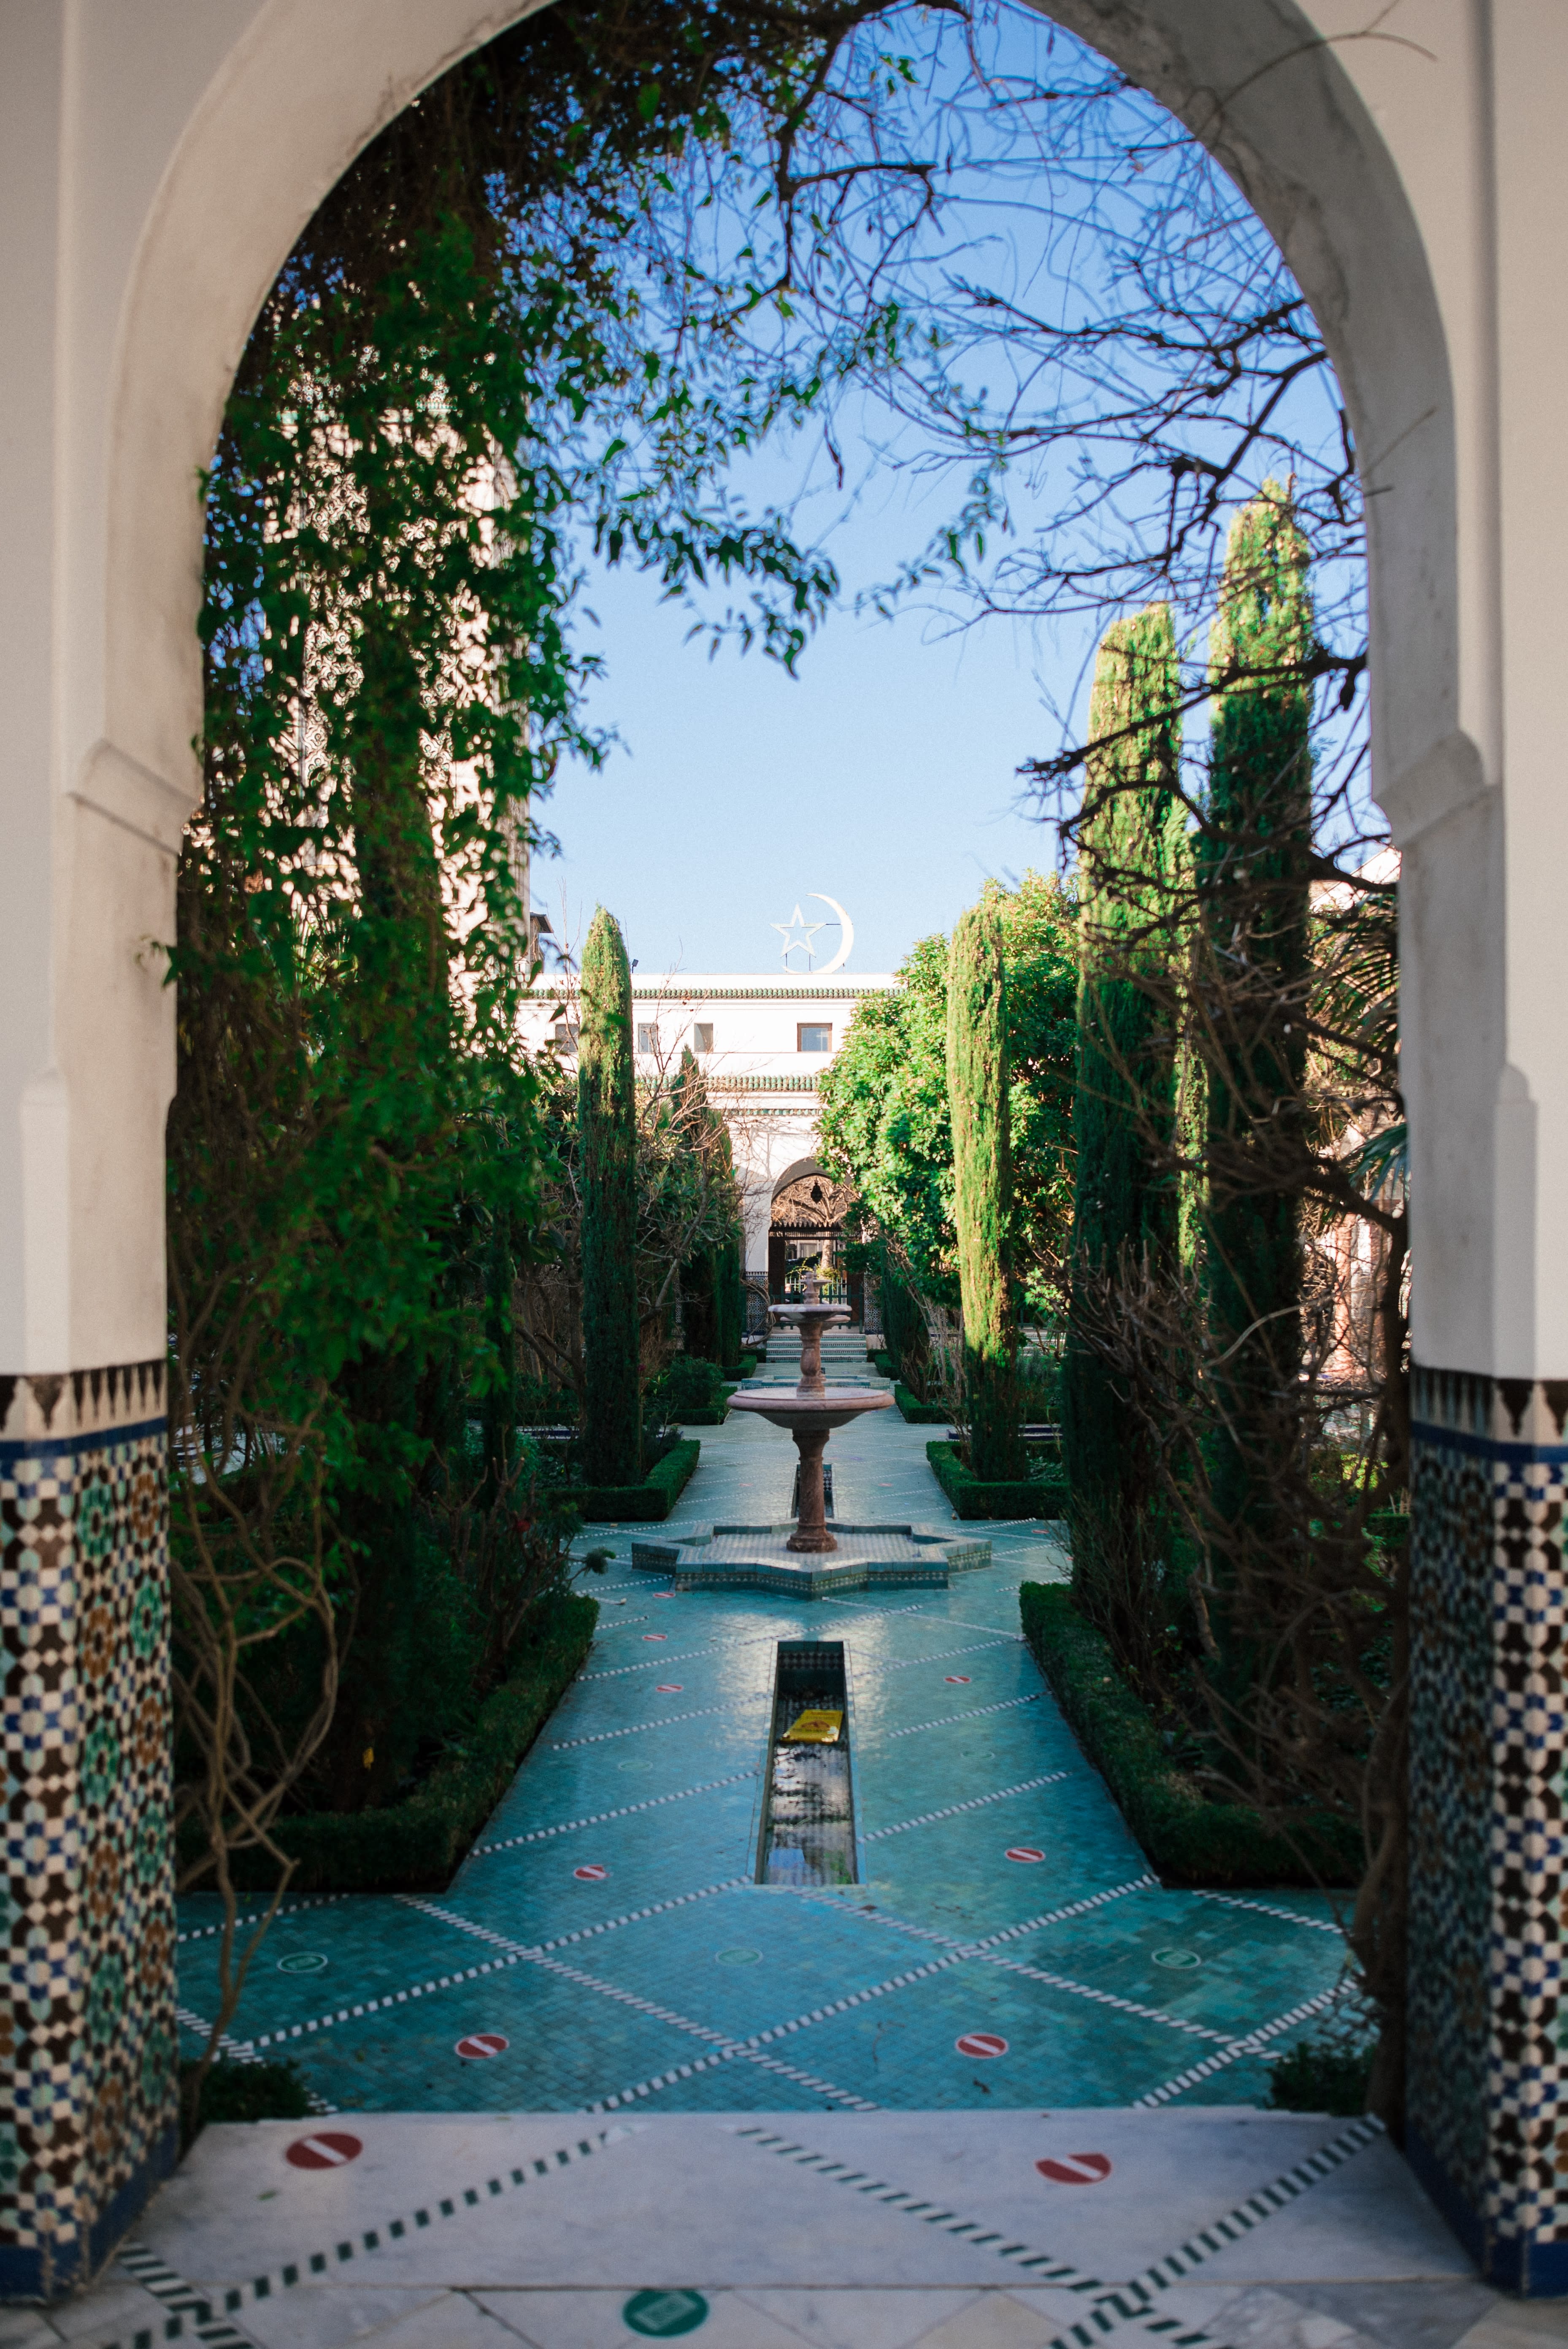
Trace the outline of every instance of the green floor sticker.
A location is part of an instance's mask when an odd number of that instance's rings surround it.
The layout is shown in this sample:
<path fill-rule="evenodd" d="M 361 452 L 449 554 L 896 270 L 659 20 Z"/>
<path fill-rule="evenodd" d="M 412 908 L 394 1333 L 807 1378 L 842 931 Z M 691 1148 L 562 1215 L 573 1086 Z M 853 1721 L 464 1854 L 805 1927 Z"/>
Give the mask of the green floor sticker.
<path fill-rule="evenodd" d="M 317 1972 L 325 1969 L 328 1961 L 325 1953 L 302 1951 L 287 1955 L 277 1961 L 277 1970 L 288 1974 L 302 1974 Z"/>
<path fill-rule="evenodd" d="M 1167 1949 L 1154 1952 L 1154 1962 L 1173 1970 L 1189 1970 L 1199 1966 L 1203 1962 L 1199 1953 L 1179 1949 Z"/>
<path fill-rule="evenodd" d="M 763 1952 L 755 1948 L 736 1947 L 723 1950 L 715 1954 L 715 1961 L 727 1966 L 743 1966 L 761 1961 Z"/>
<path fill-rule="evenodd" d="M 645 2290 L 633 2295 L 623 2306 L 623 2319 L 629 2329 L 639 2335 L 668 2339 L 693 2331 L 706 2320 L 710 2305 L 700 2292 L 684 2289 Z"/>

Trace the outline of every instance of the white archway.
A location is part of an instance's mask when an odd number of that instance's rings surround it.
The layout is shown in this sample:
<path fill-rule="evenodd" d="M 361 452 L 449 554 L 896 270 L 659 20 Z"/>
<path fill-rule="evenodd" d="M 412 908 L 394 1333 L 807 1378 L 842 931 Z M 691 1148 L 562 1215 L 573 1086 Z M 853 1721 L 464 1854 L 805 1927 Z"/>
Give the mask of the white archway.
<path fill-rule="evenodd" d="M 1463 1963 L 1486 1988 L 1461 2025 L 1436 1997 L 1419 2012 L 1417 2114 L 1433 2180 L 1499 2271 L 1568 2283 L 1568 2214 L 1554 2200 L 1556 2002 L 1518 1982 L 1556 1972 L 1563 1709 L 1551 1696 L 1561 1629 L 1535 1635 L 1542 1578 L 1562 1621 L 1561 1543 L 1541 1511 L 1507 1547 L 1514 1488 L 1561 1495 L 1568 1351 L 1568 1226 L 1555 1170 L 1568 1156 L 1568 1087 L 1555 1050 L 1568 944 L 1556 900 L 1568 857 L 1555 644 L 1568 466 L 1549 400 L 1565 360 L 1558 232 L 1568 188 L 1557 108 L 1568 77 L 1568 14 L 1558 0 L 1514 0 L 1509 11 L 1414 0 L 1375 16 L 1361 0 L 1053 0 L 1049 10 L 1159 98 L 1210 146 L 1268 222 L 1319 317 L 1339 370 L 1370 500 L 1376 788 L 1405 848 L 1406 1078 L 1411 1109 L 1426 1477 L 1417 1481 L 1417 1556 L 1428 1608 L 1415 1739 L 1432 1827 L 1417 1961 L 1438 1986 Z M 172 1012 L 153 949 L 172 926 L 172 857 L 195 791 L 201 516 L 196 485 L 251 319 L 297 232 L 355 153 L 421 87 L 527 9 L 435 0 L 28 0 L 0 20 L 0 254 L 7 325 L 0 471 L 0 659 L 8 852 L 0 865 L 7 999 L 0 1038 L 0 1473 L 49 1485 L 53 1518 L 6 1524 L 5 1576 L 47 1594 L 52 1671 L 74 1687 L 86 1573 L 71 1545 L 74 1496 L 107 1458 L 126 1493 L 156 1469 L 163 1439 L 152 1375 L 164 1349 L 161 1125 L 172 1074 Z M 88 1985 L 167 1930 L 167 1873 L 89 1929 L 72 1860 L 37 1860 L 17 1844 L 10 1911 L 34 1920 L 62 1971 L 59 2012 L 24 2034 L 11 2078 L 18 2112 L 48 2110 L 61 2189 L 45 2215 L 34 2183 L 7 2190 L 0 2288 L 53 2289 L 96 2262 L 170 2157 L 167 2097 L 147 2056 L 170 2013 L 169 1977 L 124 2014 L 115 2047 L 75 2057 Z M 81 1765 L 91 1740 L 128 1740 L 147 1673 L 127 1662 L 16 1767 L 60 1825 L 61 1853 L 98 1838 L 135 1881 L 134 1836 L 162 1798 L 151 1764 L 117 1810 L 91 1806 Z M 125 2046 L 147 2059 L 116 2146 L 95 2153 L 92 2123 Z M 101 1574 L 155 1578 L 157 1560 L 126 1499 Z M 6 1735 L 23 1754 L 21 1684 L 43 1651 L 12 1646 Z M 1503 1914 L 1524 1919 L 1500 1961 L 1487 1938 Z"/>
<path fill-rule="evenodd" d="M 830 1183 L 835 1179 L 815 1156 L 808 1154 L 794 1161 L 773 1180 L 771 1195 L 774 1198 L 791 1183 L 806 1175 L 821 1175 Z"/>
<path fill-rule="evenodd" d="M 226 390 L 260 301 L 301 226 L 356 152 L 429 80 L 529 9 L 458 0 L 269 0 L 218 13 L 197 0 L 151 0 L 133 40 L 100 10 L 81 70 L 80 109 L 109 150 L 70 223 L 64 415 L 53 451 L 71 502 L 54 605 L 10 640 L 19 666 L 25 638 L 59 676 L 48 755 L 57 797 L 108 817 L 72 843 L 79 885 L 67 904 L 25 910 L 37 1015 L 57 1033 L 52 1080 L 28 1070 L 22 1162 L 0 1174 L 51 1201 L 49 1237 L 0 1260 L 0 1358 L 26 1369 L 142 1358 L 161 1345 L 161 1185 L 151 1177 L 150 1107 L 161 1117 L 171 1073 L 167 1009 L 146 956 L 128 994 L 125 942 L 168 935 L 168 875 L 151 844 L 173 845 L 197 788 L 190 746 L 200 726 L 198 474 L 213 450 Z M 1467 144 L 1463 75 L 1445 57 L 1411 78 L 1411 52 L 1349 40 L 1338 48 L 1289 0 L 1057 0 L 1051 12 L 1145 85 L 1212 148 L 1271 227 L 1313 304 L 1340 372 L 1370 494 L 1377 788 L 1413 857 L 1412 881 L 1444 931 L 1467 936 L 1462 1005 L 1446 1002 L 1443 955 L 1414 988 L 1408 1061 L 1419 1188 L 1441 1229 L 1489 1221 L 1501 985 L 1477 885 L 1497 864 L 1494 844 L 1470 843 L 1457 895 L 1419 841 L 1423 827 L 1458 809 L 1483 807 L 1499 731 L 1490 605 L 1459 590 L 1455 412 L 1441 304 L 1410 199 L 1413 174 L 1439 195 L 1446 229 Z M 1422 1282 L 1419 1343 L 1428 1360 L 1490 1363 L 1499 1324 L 1533 1320 L 1530 1300 L 1495 1295 L 1490 1249 L 1444 1250 L 1442 1282 Z M 106 119 L 128 73 L 163 97 L 152 135 L 118 140 Z M 1458 1069 L 1442 1043 L 1452 1018 L 1475 1033 L 1478 987 L 1492 1013 L 1490 1050 Z M 1435 1085 L 1444 1140 L 1421 1111 Z M 46 1005 L 44 972 L 73 974 Z M 1399 137 L 1397 169 L 1372 108 Z"/>

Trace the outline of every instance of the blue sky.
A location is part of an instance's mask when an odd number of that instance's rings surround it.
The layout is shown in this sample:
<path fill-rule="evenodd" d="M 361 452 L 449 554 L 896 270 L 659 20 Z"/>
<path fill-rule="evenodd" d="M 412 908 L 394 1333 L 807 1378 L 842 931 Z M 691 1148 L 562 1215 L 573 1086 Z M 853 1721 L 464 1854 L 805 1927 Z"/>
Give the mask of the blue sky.
<path fill-rule="evenodd" d="M 588 702 L 591 718 L 621 737 L 601 773 L 564 772 L 544 817 L 561 841 L 561 857 L 535 860 L 534 900 L 579 941 L 597 901 L 618 915 L 632 954 L 646 970 L 767 970 L 778 965 L 781 941 L 771 927 L 801 903 L 807 917 L 829 921 L 816 941 L 825 957 L 836 948 L 839 932 L 812 890 L 839 900 L 856 926 L 851 971 L 890 970 L 920 936 L 950 927 L 986 879 L 1055 864 L 1055 833 L 1023 803 L 1015 770 L 1028 754 L 1056 746 L 1058 730 L 1042 704 L 1033 633 L 1001 617 L 958 633 L 928 609 L 908 607 L 892 622 L 854 613 L 853 595 L 920 545 L 934 511 L 915 496 L 910 475 L 878 470 L 863 445 L 864 492 L 846 518 L 807 488 L 802 526 L 823 531 L 846 585 L 842 605 L 805 651 L 793 678 L 761 654 L 686 641 L 691 612 L 660 601 L 655 582 L 632 571 L 594 574 L 583 597 L 600 623 L 580 630 L 607 663 Z M 775 493 L 802 478 L 802 454 L 782 451 L 768 470 Z"/>
<path fill-rule="evenodd" d="M 753 519 L 771 504 L 790 512 L 798 541 L 825 547 L 844 580 L 840 604 L 790 675 L 761 655 L 686 640 L 694 616 L 632 569 L 589 576 L 576 617 L 579 642 L 606 664 L 588 694 L 588 722 L 618 737 L 601 772 L 566 769 L 541 815 L 562 853 L 535 859 L 533 896 L 569 947 L 580 944 L 597 903 L 614 911 L 643 970 L 765 970 L 779 964 L 778 923 L 821 892 L 845 904 L 857 928 L 852 970 L 894 968 L 919 936 L 950 928 L 986 880 L 1056 865 L 1057 839 L 1020 785 L 1019 765 L 1083 738 L 1093 641 L 1122 595 L 1171 594 L 1199 658 L 1210 594 L 1184 612 L 1182 585 L 1143 577 L 1138 548 L 1165 545 L 1168 450 L 1074 519 L 1085 481 L 1124 465 L 1126 424 L 1174 361 L 1162 357 L 1174 319 L 1201 336 L 1292 291 L 1269 242 L 1224 181 L 1151 100 L 1123 90 L 1060 114 L 1015 98 L 1049 84 L 1099 89 L 1102 64 L 1026 9 L 1001 9 L 991 27 L 991 79 L 971 80 L 968 49 L 940 17 L 911 14 L 901 31 L 927 58 L 910 88 L 903 152 L 943 151 L 942 202 L 904 245 L 891 278 L 913 315 L 940 324 L 952 401 L 846 395 L 831 414 L 843 472 L 832 467 L 819 428 L 750 458 L 725 485 Z M 1108 598 L 1096 616 L 1035 628 L 1004 615 L 958 626 L 980 604 L 953 586 L 946 614 L 909 600 L 891 620 L 857 611 L 857 596 L 898 574 L 963 503 L 974 461 L 972 439 L 931 440 L 931 416 L 967 414 L 971 404 L 1014 433 L 1002 527 L 992 524 L 979 568 L 1000 602 L 1038 608 L 1032 546 L 1082 568 Z M 1272 415 L 1283 440 L 1241 439 L 1260 478 L 1322 442 L 1331 474 L 1343 455 L 1333 383 L 1309 376 Z M 1228 456 L 1238 424 L 1222 397 L 1211 417 L 1199 388 L 1171 443 Z M 1098 357 L 1055 361 L 1053 327 L 1116 316 L 1137 327 Z M 1074 440 L 1028 454 L 1033 418 L 1072 426 Z M 874 198 L 867 248 L 881 269 L 882 233 Z M 1189 750 L 1200 752 L 1206 716 L 1189 718 Z M 1041 331 L 1012 332 L 1009 319 L 1039 317 Z"/>

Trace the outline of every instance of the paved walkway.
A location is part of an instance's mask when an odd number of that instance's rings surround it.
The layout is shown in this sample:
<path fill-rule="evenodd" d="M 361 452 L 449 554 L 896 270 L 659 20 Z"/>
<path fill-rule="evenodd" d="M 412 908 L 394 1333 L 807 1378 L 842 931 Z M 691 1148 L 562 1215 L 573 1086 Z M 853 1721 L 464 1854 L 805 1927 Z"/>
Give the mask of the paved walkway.
<path fill-rule="evenodd" d="M 234 2031 L 244 2047 L 296 2056 L 327 2105 L 348 2111 L 555 2110 L 793 2110 L 1262 2102 L 1268 2058 L 1331 1999 L 1344 1954 L 1328 1900 L 1303 1893 L 1231 1899 L 1162 1890 L 1059 1716 L 1018 1630 L 1017 1583 L 1066 1570 L 1046 1527 L 999 1527 L 992 1563 L 948 1588 L 802 1604 L 767 1593 L 681 1593 L 630 1568 L 628 1528 L 597 1536 L 616 1547 L 593 1655 L 445 1894 L 296 1904 L 274 1927 Z M 862 1882 L 813 1895 L 751 1882 L 775 1643 L 801 1635 L 844 1640 L 849 1661 Z M 887 1411 L 832 1439 L 839 1516 L 951 1523 L 923 1453 L 929 1434 Z M 785 1516 L 794 1451 L 781 1431 L 740 1417 L 711 1432 L 677 1524 Z M 209 1904 L 191 1903 L 181 1997 L 196 2015 L 210 2011 L 213 1967 Z M 502 2054 L 467 2060 L 455 2050 L 477 2033 L 505 2040 Z"/>
<path fill-rule="evenodd" d="M 738 2349 L 1016 2349 L 1124 2336 L 1243 2349 L 1507 2349 L 1568 2333 L 1539 2310 L 1517 2320 L 1483 2290 L 1376 2127 L 1260 2113 L 1267 2060 L 1332 1999 L 1342 1954 L 1327 1901 L 1302 1893 L 1231 1899 L 1162 1890 L 1075 1745 L 1018 1635 L 1016 1584 L 1066 1568 L 1043 1527 L 996 1528 L 995 1562 L 949 1588 L 798 1605 L 762 1594 L 680 1594 L 629 1568 L 626 1529 L 603 1536 L 614 1551 L 594 1653 L 451 1888 L 440 1897 L 299 1901 L 274 1926 L 234 2031 L 242 2049 L 297 2057 L 322 2103 L 320 2122 L 209 2130 L 103 2287 L 49 2319 L 0 2313 L 0 2349 L 190 2338 L 304 2348 L 369 2337 L 421 2349 L 581 2349 L 690 2332 Z M 774 1643 L 804 1634 L 846 1642 L 862 1880 L 836 1893 L 752 1883 Z M 886 1412 L 833 1438 L 839 1516 L 951 1522 L 923 1454 L 928 1434 Z M 741 1420 L 711 1432 L 677 1524 L 785 1515 L 794 1451 L 778 1431 Z M 187 1904 L 181 1992 L 194 2023 L 212 1995 L 212 1909 Z"/>

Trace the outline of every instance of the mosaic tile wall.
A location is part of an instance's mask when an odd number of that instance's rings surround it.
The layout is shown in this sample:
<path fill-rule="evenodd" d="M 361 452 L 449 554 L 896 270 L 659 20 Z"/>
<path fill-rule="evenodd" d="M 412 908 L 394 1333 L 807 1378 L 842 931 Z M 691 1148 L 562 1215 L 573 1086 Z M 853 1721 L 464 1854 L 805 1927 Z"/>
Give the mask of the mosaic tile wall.
<path fill-rule="evenodd" d="M 1568 2095 L 1564 2095 L 1563 1905 L 1564 1633 L 1563 1512 L 1568 1383 L 1517 1381 L 1417 1370 L 1414 1396 L 1411 1769 L 1412 1798 L 1409 2152 L 1419 2172 L 1490 2276 L 1532 2292 L 1568 2290 Z"/>
<path fill-rule="evenodd" d="M 9 2092 L 0 2114 L 0 2297 L 49 2299 L 91 2272 L 175 2158 L 176 2052 L 171 1861 L 166 1450 L 162 1365 L 160 1361 L 48 1379 L 0 1379 L 0 1661 L 5 1758 L 4 2000 L 0 2003 L 0 2058 Z"/>

